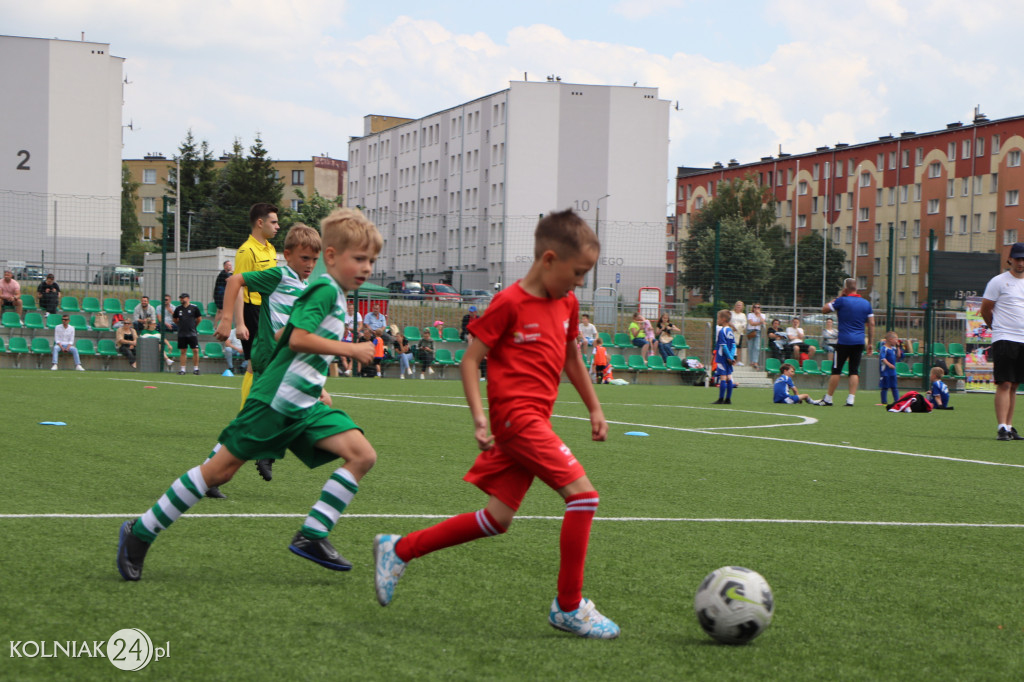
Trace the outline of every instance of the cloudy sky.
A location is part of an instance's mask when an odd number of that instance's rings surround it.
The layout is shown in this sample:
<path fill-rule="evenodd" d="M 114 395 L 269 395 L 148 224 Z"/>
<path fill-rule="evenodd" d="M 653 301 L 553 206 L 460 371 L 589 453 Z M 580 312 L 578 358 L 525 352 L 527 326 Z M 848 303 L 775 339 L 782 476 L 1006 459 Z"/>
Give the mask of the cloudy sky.
<path fill-rule="evenodd" d="M 1024 114 L 1018 28 L 1024 24 L 1024 3 L 1001 0 L 867 0 L 846 3 L 832 0 L 671 0 L 464 2 L 451 0 L 374 2 L 339 0 L 174 0 L 158 3 L 135 0 L 33 0 L 0 6 L 0 31 L 11 35 L 78 40 L 83 30 L 87 40 L 111 44 L 110 53 L 127 59 L 124 119 L 136 128 L 125 133 L 124 158 L 137 158 L 150 151 L 172 155 L 189 127 L 220 154 L 239 136 L 247 145 L 258 131 L 274 159 L 300 159 L 323 153 L 346 159 L 348 136 L 362 134 L 362 116 L 372 113 L 416 118 L 507 87 L 510 80 L 541 80 L 554 73 L 567 82 L 658 87 L 661 98 L 672 101 L 668 178 L 678 165 L 703 166 L 733 158 L 746 163 L 782 149 L 793 154 L 827 144 L 865 142 L 884 134 L 937 129 L 954 120 L 969 121 L 976 104 L 991 118 Z"/>

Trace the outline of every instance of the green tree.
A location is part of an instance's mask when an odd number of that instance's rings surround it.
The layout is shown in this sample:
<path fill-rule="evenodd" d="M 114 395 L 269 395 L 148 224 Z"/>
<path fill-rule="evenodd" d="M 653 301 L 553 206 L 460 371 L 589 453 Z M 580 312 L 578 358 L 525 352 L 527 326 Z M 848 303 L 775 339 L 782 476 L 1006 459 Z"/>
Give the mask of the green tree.
<path fill-rule="evenodd" d="M 789 304 L 793 302 L 794 255 L 798 263 L 797 272 L 796 305 L 815 307 L 823 304 L 822 293 L 824 284 L 825 302 L 837 294 L 847 276 L 845 269 L 846 253 L 842 250 L 834 247 L 830 241 L 826 247 L 821 233 L 815 231 L 799 241 L 796 255 L 792 246 L 780 240 L 773 256 L 775 264 L 764 301 Z M 823 258 L 825 262 L 823 279 Z"/>
<path fill-rule="evenodd" d="M 122 164 L 121 213 L 121 235 L 120 244 L 121 260 L 125 261 L 132 246 L 140 241 L 141 235 L 141 228 L 136 211 L 136 193 L 141 184 L 133 180 L 127 164 Z"/>
<path fill-rule="evenodd" d="M 342 206 L 343 201 L 342 197 L 331 199 L 323 197 L 315 188 L 311 196 L 307 199 L 301 190 L 296 188 L 295 192 L 300 202 L 298 209 L 294 211 L 288 210 L 281 219 L 282 231 L 296 223 L 303 223 L 312 227 L 319 229 L 320 221 L 332 211 Z"/>
<path fill-rule="evenodd" d="M 733 215 L 722 219 L 716 247 L 716 229 L 704 230 L 699 238 L 688 240 L 685 258 L 687 265 L 682 280 L 685 286 L 698 289 L 706 299 L 729 308 L 735 300 L 748 300 L 763 290 L 771 277 L 772 263 L 770 252 L 750 229 L 741 217 Z M 716 253 L 718 262 L 717 292 L 715 270 Z"/>
<path fill-rule="evenodd" d="M 211 248 L 217 246 L 210 238 L 208 226 L 202 221 L 203 209 L 211 205 L 216 185 L 217 176 L 214 157 L 207 141 L 202 141 L 198 146 L 190 128 L 179 149 L 179 153 L 175 158 L 179 165 L 181 180 L 180 212 L 182 227 L 186 225 L 191 215 L 193 225 L 190 239 L 181 241 L 183 249 L 188 245 L 193 249 Z M 178 187 L 177 179 L 173 171 L 168 177 L 167 185 L 168 191 L 167 196 L 174 198 Z M 170 243 L 173 243 L 173 226 L 169 234 Z"/>
<path fill-rule="evenodd" d="M 753 175 L 749 174 L 741 180 L 724 181 L 718 186 L 715 197 L 704 206 L 691 222 L 689 233 L 691 237 L 701 238 L 704 232 L 714 229 L 718 222 L 728 217 L 739 217 L 751 232 L 759 238 L 764 238 L 776 224 L 776 202 L 769 187 L 759 185 Z"/>
<path fill-rule="evenodd" d="M 250 207 L 256 203 L 265 202 L 280 206 L 284 185 L 277 180 L 276 172 L 258 135 L 249 150 L 249 156 L 245 156 L 245 150 L 240 139 L 236 138 L 226 163 L 218 175 L 213 200 L 202 212 L 203 221 L 208 222 L 215 241 L 214 245 L 236 247 L 249 237 L 250 229 L 248 215 Z M 279 248 L 284 237 L 280 233 L 274 244 Z"/>

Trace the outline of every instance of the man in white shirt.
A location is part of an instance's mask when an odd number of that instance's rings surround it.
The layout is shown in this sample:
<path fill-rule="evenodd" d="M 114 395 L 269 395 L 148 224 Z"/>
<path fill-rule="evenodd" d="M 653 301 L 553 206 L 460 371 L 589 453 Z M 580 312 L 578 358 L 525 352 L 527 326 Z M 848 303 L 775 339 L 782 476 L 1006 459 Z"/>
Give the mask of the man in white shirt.
<path fill-rule="evenodd" d="M 800 317 L 794 317 L 791 321 L 791 326 L 786 328 L 785 332 L 788 337 L 789 348 L 792 354 L 791 357 L 799 363 L 801 354 L 805 352 L 809 354 L 813 354 L 812 346 L 806 343 L 804 330 L 800 326 Z"/>
<path fill-rule="evenodd" d="M 132 314 L 133 318 L 133 325 L 137 332 L 141 333 L 145 330 L 156 330 L 158 321 L 156 308 L 151 305 L 147 296 L 142 296 L 140 302 L 134 309 Z"/>
<path fill-rule="evenodd" d="M 69 326 L 69 314 L 62 314 L 62 323 L 55 328 L 54 344 L 52 351 L 52 365 L 51 370 L 58 370 L 58 354 L 62 351 L 71 353 L 75 364 L 75 370 L 84 371 L 84 368 L 80 362 L 79 350 L 75 347 L 75 329 Z"/>
<path fill-rule="evenodd" d="M 1017 388 L 1024 379 L 1024 243 L 1019 242 L 1012 245 L 1008 258 L 1009 270 L 991 279 L 985 288 L 979 313 L 992 332 L 991 356 L 993 364 L 993 379 L 996 384 L 995 409 L 998 424 L 997 441 L 1024 440 L 1012 425 Z"/>

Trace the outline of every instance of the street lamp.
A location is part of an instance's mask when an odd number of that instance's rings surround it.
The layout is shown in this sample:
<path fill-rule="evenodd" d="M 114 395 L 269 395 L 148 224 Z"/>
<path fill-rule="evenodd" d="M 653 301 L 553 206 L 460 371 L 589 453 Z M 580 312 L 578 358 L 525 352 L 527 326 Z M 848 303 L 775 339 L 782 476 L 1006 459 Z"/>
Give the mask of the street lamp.
<path fill-rule="evenodd" d="M 611 194 L 607 194 L 597 199 L 596 204 L 595 230 L 595 234 L 600 244 L 600 202 L 605 199 L 609 198 Z M 598 264 L 595 262 L 593 276 L 593 283 L 592 290 L 596 296 L 596 292 L 598 275 Z"/>

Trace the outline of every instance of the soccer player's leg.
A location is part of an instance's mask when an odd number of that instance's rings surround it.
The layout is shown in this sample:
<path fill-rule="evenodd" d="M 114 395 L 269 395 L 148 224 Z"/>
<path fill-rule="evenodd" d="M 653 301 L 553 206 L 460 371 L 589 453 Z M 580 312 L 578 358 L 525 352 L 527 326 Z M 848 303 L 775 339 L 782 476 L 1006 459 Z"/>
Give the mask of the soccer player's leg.
<path fill-rule="evenodd" d="M 117 563 L 119 572 L 125 580 L 136 581 L 140 579 L 146 553 L 158 534 L 201 500 L 209 488 L 227 482 L 244 462 L 236 458 L 225 447 L 218 447 L 213 456 L 201 465 L 193 468 L 174 481 L 168 489 L 150 509 L 138 518 L 125 521 L 120 530 Z"/>

